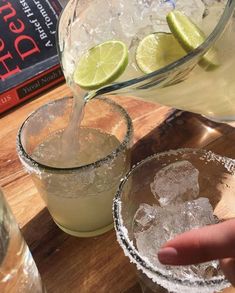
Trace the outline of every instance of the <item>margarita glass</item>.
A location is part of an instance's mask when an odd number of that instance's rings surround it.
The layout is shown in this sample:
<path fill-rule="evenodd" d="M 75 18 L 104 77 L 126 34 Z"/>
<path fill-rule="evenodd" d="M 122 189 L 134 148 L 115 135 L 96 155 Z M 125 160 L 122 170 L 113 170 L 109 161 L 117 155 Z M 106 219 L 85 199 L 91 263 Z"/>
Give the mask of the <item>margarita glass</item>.
<path fill-rule="evenodd" d="M 111 100 L 103 97 L 99 97 L 92 100 L 86 108 L 82 121 L 74 121 L 78 124 L 73 125 L 71 136 L 68 126 L 73 108 L 73 98 L 64 98 L 49 103 L 39 108 L 28 117 L 20 128 L 17 139 L 17 148 L 20 159 L 27 172 L 30 174 L 54 221 L 62 230 L 74 236 L 83 237 L 97 236 L 113 228 L 112 209 L 112 202 L 120 180 L 128 170 L 130 166 L 130 149 L 132 137 L 132 123 L 130 117 L 123 108 Z"/>
<path fill-rule="evenodd" d="M 74 81 L 74 73 L 79 60 L 92 48 L 109 40 L 115 40 L 123 42 L 127 47 L 129 58 L 129 62 L 125 70 L 116 80 L 93 91 L 89 96 L 95 96 L 103 93 L 118 94 L 126 94 L 138 97 L 147 101 L 157 102 L 168 106 L 201 114 L 219 121 L 231 121 L 235 119 L 235 58 L 234 54 L 235 40 L 235 25 L 234 14 L 235 0 L 222 1 L 194 0 L 189 1 L 179 0 L 164 1 L 160 0 L 148 1 L 144 0 L 138 1 L 88 0 L 84 1 L 70 0 L 61 15 L 58 27 L 58 50 L 63 69 L 67 82 L 75 91 L 81 88 Z M 198 47 L 193 49 L 177 60 L 173 60 L 168 64 L 150 73 L 144 74 L 140 69 L 136 60 L 138 46 L 145 37 L 151 34 L 160 32 L 169 33 L 169 28 L 166 22 L 166 14 L 175 9 L 183 11 L 205 34 L 205 39 Z M 213 70 L 199 66 L 200 61 L 211 48 L 215 48 L 218 61 L 218 66 Z M 172 46 L 167 44 L 164 48 Z M 83 94 L 87 97 L 85 90 Z M 162 56 L 164 60 L 164 51 Z"/>
<path fill-rule="evenodd" d="M 121 183 L 113 205 L 114 222 L 118 241 L 125 254 L 136 267 L 142 283 L 145 288 L 143 292 L 166 292 L 185 293 L 189 291 L 193 293 L 218 292 L 229 285 L 220 270 L 218 265 L 210 264 L 205 268 L 203 263 L 198 266 L 193 266 L 190 272 L 187 267 L 174 267 L 159 265 L 157 258 L 158 246 L 164 244 L 166 240 L 164 236 L 169 232 L 173 238 L 175 232 L 183 231 L 183 226 L 189 227 L 197 217 L 201 218 L 206 217 L 207 224 L 209 219 L 209 213 L 205 208 L 209 204 L 216 219 L 226 220 L 235 216 L 235 204 L 234 195 L 235 179 L 234 172 L 235 164 L 234 160 L 217 155 L 210 151 L 195 149 L 180 149 L 151 156 L 137 164 L 127 175 Z M 176 210 L 180 199 L 184 204 L 193 199 L 199 202 L 199 198 L 204 197 L 203 201 L 207 202 L 205 206 L 196 208 L 194 217 L 192 208 L 186 217 L 186 211 L 173 210 L 169 205 L 164 205 L 160 210 L 161 200 L 153 195 L 153 183 L 156 179 L 157 174 L 161 174 L 160 183 L 154 191 L 162 195 L 166 190 L 168 195 L 175 195 L 176 190 L 180 191 L 178 195 L 178 201 L 171 202 Z M 155 204 L 158 213 L 166 213 L 153 224 L 154 215 L 151 211 Z M 194 183 L 200 194 L 195 194 L 195 189 L 188 192 L 195 178 L 195 169 L 198 176 L 198 185 Z M 195 168 L 193 172 L 184 168 L 178 169 L 184 161 Z M 136 235 L 136 221 L 142 219 L 141 228 Z M 169 173 L 171 169 L 170 180 L 166 180 Z M 193 174 L 185 176 L 187 170 Z M 159 230 L 152 231 L 152 226 Z M 138 210 L 142 205 L 142 211 Z M 146 208 L 148 213 L 143 212 Z"/>

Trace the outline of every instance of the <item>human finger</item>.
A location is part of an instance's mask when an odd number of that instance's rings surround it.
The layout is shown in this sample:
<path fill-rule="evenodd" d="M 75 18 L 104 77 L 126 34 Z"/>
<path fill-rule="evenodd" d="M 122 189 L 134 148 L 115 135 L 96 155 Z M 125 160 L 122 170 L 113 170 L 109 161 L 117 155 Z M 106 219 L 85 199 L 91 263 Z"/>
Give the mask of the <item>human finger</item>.
<path fill-rule="evenodd" d="M 164 264 L 175 265 L 184 265 L 195 264 L 212 260 L 216 259 L 231 258 L 235 257 L 235 218 L 215 225 L 211 225 L 203 227 L 198 229 L 194 229 L 184 233 L 177 236 L 173 239 L 164 244 L 162 248 L 159 250 L 158 255 L 159 261 Z"/>

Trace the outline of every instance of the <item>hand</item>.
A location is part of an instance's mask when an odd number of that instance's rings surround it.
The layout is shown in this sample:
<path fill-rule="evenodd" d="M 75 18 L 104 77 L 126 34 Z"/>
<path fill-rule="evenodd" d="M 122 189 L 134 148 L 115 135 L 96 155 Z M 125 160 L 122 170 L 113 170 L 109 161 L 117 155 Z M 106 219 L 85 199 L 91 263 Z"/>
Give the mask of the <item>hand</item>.
<path fill-rule="evenodd" d="M 214 225 L 207 226 L 199 229 L 194 229 L 177 236 L 163 245 L 163 247 L 159 250 L 158 255 L 159 260 L 162 264 L 173 265 L 189 265 L 219 259 L 221 268 L 227 279 L 235 286 L 235 218 L 234 220 L 230 220 Z"/>

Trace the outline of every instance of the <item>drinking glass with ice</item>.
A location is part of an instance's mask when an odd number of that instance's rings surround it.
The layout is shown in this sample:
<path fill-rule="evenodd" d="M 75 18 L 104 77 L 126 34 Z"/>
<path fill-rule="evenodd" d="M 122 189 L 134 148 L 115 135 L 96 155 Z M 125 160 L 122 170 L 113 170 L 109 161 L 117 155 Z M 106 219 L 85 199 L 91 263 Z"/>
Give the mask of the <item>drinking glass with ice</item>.
<path fill-rule="evenodd" d="M 217 261 L 213 261 L 196 265 L 186 266 L 164 266 L 158 261 L 157 252 L 165 242 L 186 231 L 226 220 L 235 216 L 235 200 L 233 194 L 235 185 L 234 166 L 234 160 L 219 156 L 210 151 L 191 149 L 182 149 L 154 155 L 144 160 L 132 169 L 122 182 L 115 198 L 113 208 L 117 238 L 125 253 L 136 266 L 143 286 L 154 292 L 164 292 L 185 293 L 189 291 L 193 293 L 212 293 L 217 292 L 230 285 L 225 279 Z"/>

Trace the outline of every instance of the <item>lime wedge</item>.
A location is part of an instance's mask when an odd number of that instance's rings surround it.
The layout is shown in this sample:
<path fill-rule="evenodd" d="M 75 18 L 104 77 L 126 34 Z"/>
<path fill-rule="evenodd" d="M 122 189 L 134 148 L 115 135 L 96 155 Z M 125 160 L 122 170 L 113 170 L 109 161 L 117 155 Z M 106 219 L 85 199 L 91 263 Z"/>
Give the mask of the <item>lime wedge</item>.
<path fill-rule="evenodd" d="M 74 81 L 82 88 L 88 90 L 92 90 L 97 89 L 116 80 L 124 71 L 128 63 L 128 51 L 125 44 L 123 42 L 112 40 L 114 41 L 108 41 L 98 45 L 92 48 L 82 56 L 77 65 L 74 74 Z"/>
<path fill-rule="evenodd" d="M 186 54 L 185 52 L 176 40 L 172 34 L 166 33 L 162 33 L 154 33 L 147 36 L 141 40 L 137 48 L 136 53 L 136 61 L 138 66 L 142 72 L 147 74 L 159 69 L 175 61 L 180 58 Z"/>
<path fill-rule="evenodd" d="M 190 20 L 186 15 L 179 11 L 175 10 L 169 13 L 166 18 L 169 27 L 172 33 L 185 51 L 189 52 L 195 49 L 204 42 L 206 38 L 205 34 L 201 31 L 199 27 Z M 206 53 L 199 62 L 199 64 L 206 69 L 209 70 L 213 69 L 219 66 L 217 51 L 212 46 Z"/>

